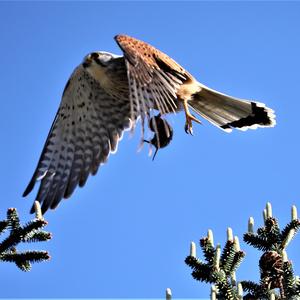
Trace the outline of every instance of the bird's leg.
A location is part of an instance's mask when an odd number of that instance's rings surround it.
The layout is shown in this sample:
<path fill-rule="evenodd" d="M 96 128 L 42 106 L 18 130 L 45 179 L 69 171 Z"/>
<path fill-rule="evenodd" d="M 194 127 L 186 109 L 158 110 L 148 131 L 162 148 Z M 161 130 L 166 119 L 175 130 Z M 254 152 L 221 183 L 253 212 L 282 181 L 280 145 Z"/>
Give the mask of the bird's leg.
<path fill-rule="evenodd" d="M 186 118 L 185 127 L 185 131 L 188 135 L 189 134 L 193 135 L 192 122 L 193 121 L 197 122 L 197 123 L 201 124 L 201 121 L 199 120 L 189 112 L 189 110 L 187 100 L 183 100 L 183 106 L 185 113 Z"/>

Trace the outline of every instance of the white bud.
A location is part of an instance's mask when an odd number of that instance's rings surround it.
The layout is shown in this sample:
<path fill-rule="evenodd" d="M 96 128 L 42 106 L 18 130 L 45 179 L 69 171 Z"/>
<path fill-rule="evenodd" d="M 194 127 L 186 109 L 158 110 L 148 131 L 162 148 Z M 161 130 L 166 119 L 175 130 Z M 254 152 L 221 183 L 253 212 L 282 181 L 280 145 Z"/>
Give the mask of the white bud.
<path fill-rule="evenodd" d="M 234 287 L 236 284 L 236 273 L 234 272 L 232 272 L 230 277 L 231 279 L 231 283 Z"/>
<path fill-rule="evenodd" d="M 275 300 L 276 298 L 275 294 L 276 293 L 272 292 L 269 297 L 270 300 Z"/>
<path fill-rule="evenodd" d="M 232 228 L 228 227 L 227 230 L 227 241 L 233 241 L 233 233 Z"/>
<path fill-rule="evenodd" d="M 248 221 L 248 233 L 254 233 L 254 218 L 252 217 L 250 217 Z"/>
<path fill-rule="evenodd" d="M 35 201 L 34 203 L 35 215 L 36 219 L 42 220 L 44 219 L 42 213 L 40 203 L 39 201 Z"/>
<path fill-rule="evenodd" d="M 238 291 L 238 299 L 241 300 L 243 299 L 243 288 L 241 283 L 238 283 L 238 287 L 237 285 Z"/>
<path fill-rule="evenodd" d="M 190 244 L 190 256 L 195 257 L 196 257 L 196 244 L 192 241 Z"/>
<path fill-rule="evenodd" d="M 298 219 L 297 212 L 297 208 L 294 204 L 291 209 L 291 220 L 294 221 L 292 220 L 297 220 Z"/>
<path fill-rule="evenodd" d="M 295 229 L 291 229 L 288 234 L 284 241 L 282 243 L 282 248 L 285 249 L 288 245 L 295 235 Z"/>
<path fill-rule="evenodd" d="M 283 262 L 288 262 L 288 258 L 286 250 L 282 250 L 282 258 Z"/>
<path fill-rule="evenodd" d="M 166 300 L 171 300 L 172 298 L 172 293 L 170 288 L 167 288 L 166 291 Z"/>
<path fill-rule="evenodd" d="M 263 211 L 263 216 L 264 224 L 266 222 L 267 216 L 267 211 L 265 208 Z"/>
<path fill-rule="evenodd" d="M 211 285 L 211 292 L 210 299 L 213 300 L 217 300 L 217 294 L 215 285 Z"/>
<path fill-rule="evenodd" d="M 272 207 L 270 202 L 267 202 L 266 207 L 267 214 L 267 218 L 271 218 L 272 216 Z"/>
<path fill-rule="evenodd" d="M 209 228 L 208 233 L 207 235 L 208 239 L 214 248 L 214 242 L 213 233 L 211 229 L 210 230 Z"/>
<path fill-rule="evenodd" d="M 236 235 L 234 238 L 234 247 L 236 252 L 240 251 L 240 246 L 239 239 Z"/>
<path fill-rule="evenodd" d="M 214 261 L 214 267 L 217 269 L 215 270 L 219 270 L 220 266 L 221 249 L 221 247 L 219 243 L 216 247 L 216 251 Z"/>

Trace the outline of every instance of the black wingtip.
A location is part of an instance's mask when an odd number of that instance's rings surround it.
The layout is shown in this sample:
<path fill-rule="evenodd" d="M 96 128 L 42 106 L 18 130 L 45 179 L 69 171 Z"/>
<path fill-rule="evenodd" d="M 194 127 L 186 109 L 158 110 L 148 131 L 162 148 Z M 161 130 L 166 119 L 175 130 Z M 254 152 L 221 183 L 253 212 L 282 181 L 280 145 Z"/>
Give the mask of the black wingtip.
<path fill-rule="evenodd" d="M 26 197 L 33 189 L 35 185 L 35 180 L 33 179 L 32 178 L 28 185 L 24 192 L 23 191 L 22 197 Z"/>
<path fill-rule="evenodd" d="M 35 213 L 35 209 L 34 204 L 33 204 L 30 210 L 30 214 L 31 214 Z"/>

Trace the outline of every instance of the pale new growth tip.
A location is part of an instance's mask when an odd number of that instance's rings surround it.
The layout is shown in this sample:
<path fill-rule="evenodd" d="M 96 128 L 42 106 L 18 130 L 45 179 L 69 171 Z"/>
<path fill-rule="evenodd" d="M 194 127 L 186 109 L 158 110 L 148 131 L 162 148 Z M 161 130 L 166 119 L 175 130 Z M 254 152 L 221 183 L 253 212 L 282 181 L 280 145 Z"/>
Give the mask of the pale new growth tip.
<path fill-rule="evenodd" d="M 214 242 L 213 233 L 211 229 L 210 230 L 209 228 L 208 233 L 207 235 L 208 239 L 214 248 Z"/>
<path fill-rule="evenodd" d="M 210 299 L 213 300 L 217 300 L 216 295 L 217 295 L 216 290 L 216 289 L 215 285 L 211 285 L 211 293 L 210 297 L 211 295 Z"/>
<path fill-rule="evenodd" d="M 217 270 L 221 269 L 220 268 L 220 264 L 221 252 L 221 247 L 219 243 L 216 247 L 216 251 L 214 259 L 214 266 L 216 269 Z"/>
<path fill-rule="evenodd" d="M 190 244 L 190 256 L 195 257 L 196 257 L 196 244 L 192 241 Z"/>
<path fill-rule="evenodd" d="M 236 284 L 236 272 L 232 272 L 230 276 L 231 282 L 234 287 Z"/>
<path fill-rule="evenodd" d="M 252 217 L 250 217 L 248 221 L 248 233 L 254 233 L 254 218 Z"/>
<path fill-rule="evenodd" d="M 237 287 L 238 289 L 238 299 L 241 300 L 243 299 L 243 290 L 241 282 L 240 284 L 239 282 Z"/>
<path fill-rule="evenodd" d="M 291 217 L 292 221 L 295 220 L 299 219 L 298 218 L 297 213 L 297 208 L 294 204 L 291 209 Z"/>
<path fill-rule="evenodd" d="M 44 220 L 43 219 L 43 217 L 41 209 L 40 203 L 39 201 L 35 201 L 34 203 L 35 215 L 36 219 Z"/>
<path fill-rule="evenodd" d="M 291 229 L 288 234 L 284 241 L 282 243 L 282 248 L 285 249 L 288 245 L 295 235 L 296 231 L 295 233 L 295 229 Z"/>
<path fill-rule="evenodd" d="M 263 211 L 263 216 L 264 224 L 266 222 L 267 216 L 267 211 L 265 208 Z"/>
<path fill-rule="evenodd" d="M 267 218 L 271 218 L 272 216 L 272 207 L 270 202 L 267 202 L 266 206 Z"/>
<path fill-rule="evenodd" d="M 240 250 L 240 246 L 239 239 L 236 235 L 234 238 L 234 247 L 236 252 L 239 252 Z"/>
<path fill-rule="evenodd" d="M 233 233 L 232 228 L 228 227 L 227 230 L 227 241 L 233 241 Z"/>
<path fill-rule="evenodd" d="M 269 297 L 270 300 L 275 300 L 276 298 L 275 294 L 276 293 L 272 292 Z"/>
<path fill-rule="evenodd" d="M 170 288 L 167 288 L 166 291 L 166 300 L 171 300 L 172 298 L 172 293 Z"/>
<path fill-rule="evenodd" d="M 283 249 L 282 252 L 282 258 L 283 262 L 288 262 L 288 258 L 286 250 Z"/>

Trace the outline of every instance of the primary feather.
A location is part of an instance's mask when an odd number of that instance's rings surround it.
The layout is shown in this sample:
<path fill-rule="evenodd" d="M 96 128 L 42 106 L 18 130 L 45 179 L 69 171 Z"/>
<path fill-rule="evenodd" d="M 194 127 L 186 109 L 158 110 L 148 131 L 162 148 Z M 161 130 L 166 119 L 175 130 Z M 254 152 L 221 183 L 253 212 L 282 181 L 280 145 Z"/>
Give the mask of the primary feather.
<path fill-rule="evenodd" d="M 65 89 L 60 106 L 50 131 L 35 172 L 30 182 L 23 195 L 24 196 L 28 195 L 34 187 L 36 181 L 40 181 L 39 190 L 36 199 L 42 203 L 42 211 L 44 212 L 49 208 L 55 208 L 62 198 L 67 198 L 72 194 L 77 185 L 84 186 L 89 174 L 95 174 L 100 164 L 106 162 L 109 153 L 116 150 L 118 142 L 122 135 L 123 130 L 129 127 L 130 123 L 130 107 L 128 99 L 124 98 L 117 102 L 110 94 L 106 93 L 99 83 L 93 78 L 89 74 L 82 66 L 78 66 L 72 75 Z"/>

